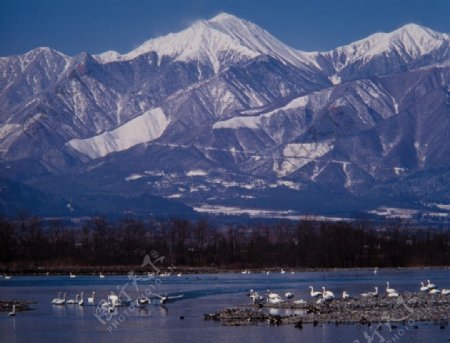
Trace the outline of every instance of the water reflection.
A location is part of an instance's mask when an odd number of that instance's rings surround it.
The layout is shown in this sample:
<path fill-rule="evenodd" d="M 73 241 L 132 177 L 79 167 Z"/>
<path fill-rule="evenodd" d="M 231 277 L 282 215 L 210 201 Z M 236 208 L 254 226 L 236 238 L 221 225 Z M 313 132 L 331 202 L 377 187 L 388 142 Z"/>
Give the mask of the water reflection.
<path fill-rule="evenodd" d="M 282 311 L 281 309 L 275 308 L 269 308 L 269 314 L 274 315 L 280 315 Z"/>
<path fill-rule="evenodd" d="M 145 307 L 138 307 L 137 310 L 137 314 L 140 316 L 151 316 L 152 314 L 151 310 L 149 309 L 151 308 Z"/>
<path fill-rule="evenodd" d="M 300 309 L 286 309 L 285 311 L 285 315 L 293 315 L 302 316 L 306 315 L 306 310 Z"/>
<path fill-rule="evenodd" d="M 160 310 L 160 315 L 164 317 L 167 317 L 169 314 L 168 308 L 165 306 L 159 306 Z"/>
<path fill-rule="evenodd" d="M 58 317 L 65 317 L 66 313 L 66 307 L 63 305 L 52 305 L 52 309 L 54 314 Z"/>

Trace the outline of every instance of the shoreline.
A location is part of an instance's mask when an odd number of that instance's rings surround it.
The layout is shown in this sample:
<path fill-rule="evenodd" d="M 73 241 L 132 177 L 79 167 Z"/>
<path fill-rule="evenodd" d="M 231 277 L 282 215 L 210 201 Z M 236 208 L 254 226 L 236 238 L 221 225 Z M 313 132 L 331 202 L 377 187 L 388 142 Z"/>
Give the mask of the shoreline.
<path fill-rule="evenodd" d="M 227 268 L 205 267 L 192 267 L 185 266 L 181 267 L 173 267 L 169 268 L 165 267 L 160 268 L 160 273 L 170 273 L 174 274 L 181 273 L 185 275 L 196 274 L 247 274 L 242 271 L 248 271 L 248 274 L 262 274 L 268 271 L 271 274 L 279 274 L 283 268 L 286 273 L 283 275 L 292 275 L 291 272 L 298 273 L 326 272 L 363 271 L 372 271 L 376 269 L 380 272 L 387 271 L 412 270 L 450 270 L 450 266 L 423 266 L 401 267 L 373 267 L 335 268 L 288 268 L 275 267 L 269 268 Z M 129 274 L 132 271 L 137 274 L 145 274 L 155 272 L 152 269 L 133 266 L 110 266 L 106 267 L 98 266 L 83 267 L 77 266 L 63 266 L 65 267 L 9 268 L 0 268 L 0 280 L 3 275 L 14 276 L 59 276 L 68 275 L 72 273 L 85 276 L 102 274 L 116 276 Z"/>
<path fill-rule="evenodd" d="M 411 326 L 415 326 L 419 323 L 428 322 L 438 323 L 442 327 L 447 327 L 450 314 L 450 297 L 446 295 L 431 295 L 427 293 L 416 293 L 406 292 L 397 298 L 390 298 L 386 296 L 382 296 L 375 298 L 366 298 L 336 299 L 330 302 L 318 304 L 313 301 L 308 301 L 303 304 L 297 304 L 289 302 L 285 302 L 277 305 L 264 303 L 260 305 L 246 304 L 237 305 L 231 308 L 227 308 L 211 314 L 205 314 L 203 319 L 217 321 L 226 326 L 239 326 L 258 325 L 264 323 L 271 325 L 293 325 L 300 329 L 306 324 L 311 324 L 315 326 L 319 324 L 367 325 L 387 323 L 411 323 Z M 272 309 L 279 310 L 284 310 L 286 314 L 271 313 Z"/>

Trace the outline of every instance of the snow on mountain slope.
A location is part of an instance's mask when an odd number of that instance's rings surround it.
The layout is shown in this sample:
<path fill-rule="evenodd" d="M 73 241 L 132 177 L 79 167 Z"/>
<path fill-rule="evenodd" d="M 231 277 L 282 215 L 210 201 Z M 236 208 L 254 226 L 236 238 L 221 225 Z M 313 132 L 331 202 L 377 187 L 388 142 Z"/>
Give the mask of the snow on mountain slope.
<path fill-rule="evenodd" d="M 92 159 L 103 157 L 111 153 L 126 150 L 136 145 L 149 142 L 160 137 L 168 126 L 169 120 L 164 113 L 161 108 L 156 108 L 146 112 L 115 129 L 87 139 L 73 139 L 66 143 L 67 145 L 81 153 L 88 156 Z"/>
<path fill-rule="evenodd" d="M 196 22 L 190 27 L 178 33 L 171 33 L 165 36 L 149 40 L 136 49 L 126 54 L 122 55 L 114 51 L 109 51 L 94 57 L 103 63 L 123 60 L 130 60 L 152 51 L 158 53 L 160 63 L 162 56 L 173 57 L 177 61 L 198 61 L 210 63 L 216 73 L 232 63 L 253 58 L 260 55 L 269 55 L 283 61 L 299 66 L 314 63 L 307 53 L 303 53 L 287 46 L 263 29 L 256 25 L 226 13 L 222 13 L 208 21 L 202 20 Z"/>
<path fill-rule="evenodd" d="M 286 105 L 282 107 L 272 111 L 268 112 L 255 116 L 236 116 L 232 118 L 225 120 L 216 122 L 213 126 L 213 129 L 235 129 L 242 128 L 257 129 L 261 127 L 263 120 L 270 118 L 274 114 L 278 112 L 283 111 L 295 109 L 306 106 L 308 102 L 308 96 L 302 96 L 291 101 Z"/>
<path fill-rule="evenodd" d="M 325 140 L 327 141 L 303 143 L 291 143 L 286 145 L 282 153 L 282 159 L 275 162 L 272 168 L 278 177 L 285 177 L 319 157 L 324 155 L 333 149 L 333 140 Z"/>
<path fill-rule="evenodd" d="M 0 117 L 5 118 L 5 112 L 17 105 L 24 102 L 29 102 L 31 97 L 35 96 L 57 82 L 69 65 L 71 58 L 59 52 L 49 48 L 37 48 L 24 54 L 0 58 Z"/>

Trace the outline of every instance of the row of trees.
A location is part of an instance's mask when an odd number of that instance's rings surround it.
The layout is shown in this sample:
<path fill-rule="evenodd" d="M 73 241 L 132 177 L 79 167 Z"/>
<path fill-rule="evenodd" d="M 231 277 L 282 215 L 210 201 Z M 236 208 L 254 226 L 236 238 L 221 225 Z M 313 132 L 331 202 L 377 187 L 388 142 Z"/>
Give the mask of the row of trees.
<path fill-rule="evenodd" d="M 219 227 L 215 224 L 204 221 L 173 220 L 164 222 L 128 220 L 113 223 L 101 218 L 93 218 L 77 229 L 55 223 L 46 227 L 39 219 L 28 219 L 17 221 L 0 220 L 0 263 L 3 268 L 25 268 L 74 266 L 137 266 L 141 264 L 144 256 L 152 251 L 165 258 L 165 264 L 177 266 L 236 268 L 257 268 L 302 267 L 319 268 L 342 267 L 387 267 L 447 265 L 450 260 L 450 233 L 443 231 L 403 229 L 399 227 L 383 230 L 371 228 L 368 223 L 330 222 L 303 221 L 298 223 L 287 222 L 268 225 L 224 225 Z"/>

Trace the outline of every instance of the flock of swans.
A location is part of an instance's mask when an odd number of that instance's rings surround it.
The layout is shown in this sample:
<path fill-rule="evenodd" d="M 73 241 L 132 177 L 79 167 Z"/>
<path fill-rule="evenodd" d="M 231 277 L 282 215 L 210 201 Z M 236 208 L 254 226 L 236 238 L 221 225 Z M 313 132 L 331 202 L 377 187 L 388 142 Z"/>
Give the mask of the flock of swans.
<path fill-rule="evenodd" d="M 271 304 L 279 304 L 287 302 L 291 302 L 295 295 L 291 292 L 285 293 L 284 298 L 278 294 L 267 290 L 265 296 L 260 294 L 252 289 L 247 294 L 251 299 L 253 304 L 261 305 L 265 302 Z M 329 302 L 336 298 L 333 292 L 322 286 L 322 291 L 315 291 L 313 286 L 309 286 L 310 292 L 310 297 L 319 299 L 315 302 L 318 304 Z M 433 295 L 435 294 L 450 295 L 450 289 L 444 289 L 440 290 L 428 280 L 426 286 L 422 281 L 419 290 L 422 292 L 426 292 Z M 385 296 L 389 298 L 395 298 L 399 297 L 399 292 L 391 287 L 389 282 L 386 282 Z M 380 294 L 379 289 L 376 285 L 373 291 L 359 294 L 361 298 L 377 298 Z M 341 299 L 344 300 L 350 299 L 350 295 L 347 291 L 343 291 Z M 292 302 L 295 304 L 306 304 L 305 300 L 301 299 Z"/>
<path fill-rule="evenodd" d="M 151 304 L 151 299 L 153 298 L 158 299 L 161 306 L 164 306 L 168 301 L 181 298 L 184 296 L 182 295 L 173 296 L 165 295 L 161 295 L 154 293 L 149 294 L 150 298 L 145 296 L 141 296 L 134 300 L 121 300 L 113 291 L 108 295 L 107 300 L 102 300 L 96 303 L 95 295 L 95 291 L 93 291 L 90 297 L 87 298 L 87 302 L 84 301 L 84 292 L 81 292 L 81 294 L 76 294 L 75 299 L 67 299 L 67 293 L 64 293 L 62 297 L 61 296 L 62 292 L 59 292 L 57 298 L 54 298 L 51 302 L 51 304 L 56 305 L 74 305 L 83 306 L 87 305 L 92 306 L 100 306 L 106 308 L 112 312 L 116 307 L 123 306 L 138 305 L 136 306 L 142 307 Z"/>
<path fill-rule="evenodd" d="M 77 275 L 71 272 L 69 274 L 70 279 L 71 278 L 76 278 L 77 276 Z M 100 279 L 101 278 L 105 278 L 105 276 L 101 271 L 99 274 Z M 47 275 L 49 275 L 48 272 Z"/>
<path fill-rule="evenodd" d="M 250 270 L 246 269 L 241 272 L 243 274 L 251 274 L 252 272 Z M 264 271 L 264 269 L 261 273 L 268 275 L 270 275 L 271 272 L 269 271 Z M 286 272 L 283 268 L 280 270 L 280 274 L 286 274 Z M 290 273 L 291 275 L 295 274 L 295 271 L 291 271 Z"/>

